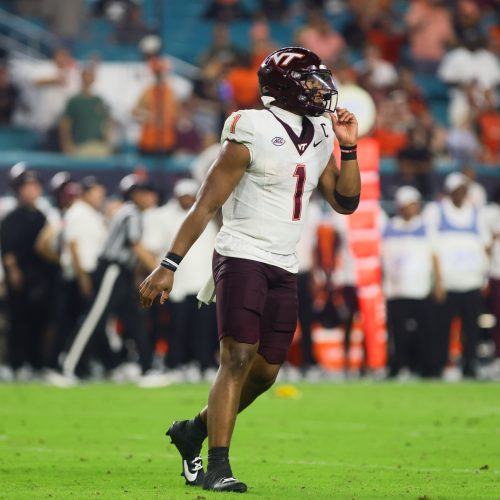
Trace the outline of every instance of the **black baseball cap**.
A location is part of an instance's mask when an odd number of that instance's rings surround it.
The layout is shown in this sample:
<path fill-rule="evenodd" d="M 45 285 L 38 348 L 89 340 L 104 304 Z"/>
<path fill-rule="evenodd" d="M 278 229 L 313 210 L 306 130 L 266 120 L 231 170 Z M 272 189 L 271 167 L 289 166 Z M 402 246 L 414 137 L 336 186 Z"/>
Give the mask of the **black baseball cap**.
<path fill-rule="evenodd" d="M 91 189 L 96 186 L 103 186 L 103 183 L 99 181 L 99 180 L 96 176 L 91 175 L 84 177 L 80 182 L 80 186 L 83 192 L 87 191 Z"/>
<path fill-rule="evenodd" d="M 153 192 L 157 192 L 156 188 L 150 179 L 146 178 L 141 178 L 134 174 L 129 174 L 121 180 L 119 185 L 120 191 L 124 197 L 129 197 L 133 191 L 140 190 L 148 191 Z"/>

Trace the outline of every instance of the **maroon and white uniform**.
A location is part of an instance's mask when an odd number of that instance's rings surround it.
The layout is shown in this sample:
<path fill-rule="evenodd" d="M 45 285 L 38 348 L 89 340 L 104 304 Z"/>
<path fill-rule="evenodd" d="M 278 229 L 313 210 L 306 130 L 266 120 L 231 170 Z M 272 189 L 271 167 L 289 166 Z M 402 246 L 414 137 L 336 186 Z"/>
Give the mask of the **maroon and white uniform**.
<path fill-rule="evenodd" d="M 304 117 L 273 106 L 269 109 L 237 111 L 227 119 L 222 135 L 222 142 L 229 140 L 244 144 L 250 151 L 250 164 L 239 183 L 223 206 L 223 225 L 216 239 L 213 268 L 216 296 L 219 337 L 231 336 L 241 343 L 259 343 L 259 352 L 269 363 L 280 364 L 285 360 L 296 326 L 298 305 L 297 292 L 298 257 L 296 249 L 310 197 L 332 154 L 334 135 L 329 117 Z"/>
<path fill-rule="evenodd" d="M 310 196 L 326 166 L 332 153 L 334 136 L 329 116 L 303 117 L 275 106 L 262 110 L 244 110 L 234 113 L 227 119 L 222 134 L 222 142 L 229 140 L 244 144 L 250 152 L 250 163 L 245 174 L 223 207 L 223 225 L 217 237 L 215 248 L 219 255 L 249 259 L 273 265 L 293 273 L 298 273 L 298 262 L 296 250 Z"/>
<path fill-rule="evenodd" d="M 310 196 L 329 162 L 333 150 L 334 136 L 331 119 L 324 113 L 335 110 L 338 94 L 330 72 L 317 55 L 302 47 L 285 47 L 274 52 L 265 59 L 258 70 L 259 84 L 263 102 L 267 109 L 238 111 L 230 116 L 224 126 L 221 141 L 233 141 L 248 147 L 250 160 L 244 174 L 223 206 L 223 225 L 216 239 L 213 266 L 219 337 L 232 337 L 238 342 L 258 345 L 258 353 L 270 364 L 284 363 L 296 327 L 298 306 L 297 289 L 298 258 L 296 249 Z M 213 290 L 208 284 L 198 295 L 201 301 L 210 301 L 213 297 Z"/>

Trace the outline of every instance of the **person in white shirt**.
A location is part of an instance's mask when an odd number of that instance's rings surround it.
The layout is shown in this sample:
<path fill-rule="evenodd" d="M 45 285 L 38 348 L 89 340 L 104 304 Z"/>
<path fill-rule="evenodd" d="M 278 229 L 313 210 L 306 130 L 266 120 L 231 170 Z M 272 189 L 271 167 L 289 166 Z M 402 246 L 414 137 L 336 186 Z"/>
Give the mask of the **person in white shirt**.
<path fill-rule="evenodd" d="M 487 250 L 491 238 L 485 223 L 483 210 L 472 205 L 467 199 L 468 178 L 460 172 L 454 172 L 446 177 L 444 187 L 447 195 L 440 202 L 431 204 L 427 207 L 425 215 L 436 235 L 437 251 L 441 269 L 443 286 L 446 291 L 446 299 L 439 308 L 436 343 L 437 351 L 434 368 L 437 374 L 444 369 L 448 361 L 449 336 L 452 319 L 458 315 L 462 321 L 463 339 L 462 371 L 465 376 L 476 377 L 478 329 L 477 321 L 481 306 L 481 289 L 485 284 L 488 263 Z"/>
<path fill-rule="evenodd" d="M 82 297 L 90 298 L 93 294 L 91 275 L 96 270 L 99 256 L 102 251 L 107 234 L 107 231 L 102 211 L 106 195 L 106 189 L 94 176 L 88 176 L 80 182 L 82 192 L 81 197 L 68 209 L 64 216 L 64 225 L 62 262 L 64 277 L 68 280 L 72 279 L 76 281 Z"/>
<path fill-rule="evenodd" d="M 427 224 L 421 214 L 421 194 L 412 186 L 403 186 L 396 191 L 395 199 L 399 214 L 387 221 L 383 230 L 382 257 L 384 288 L 387 304 L 387 316 L 390 339 L 389 344 L 389 356 L 390 376 L 402 376 L 405 371 L 425 376 L 430 375 L 430 354 L 429 350 L 432 337 L 432 307 L 431 296 L 433 291 L 438 298 L 442 298 L 443 294 L 440 279 L 439 266 L 435 253 L 435 242 Z"/>
<path fill-rule="evenodd" d="M 169 302 L 171 321 L 168 338 L 167 367 L 171 370 L 177 370 L 194 361 L 202 372 L 206 373 L 216 367 L 215 354 L 217 350 L 217 339 L 214 307 L 198 307 L 197 294 L 204 285 L 211 271 L 213 249 L 218 229 L 216 222 L 212 220 L 177 270 L 178 286 L 171 293 Z M 169 246 L 178 230 L 195 201 L 199 185 L 194 179 L 180 179 L 174 186 L 172 199 L 165 205 L 146 215 L 143 240 L 144 246 L 161 259 L 165 248 Z"/>
<path fill-rule="evenodd" d="M 490 307 L 496 319 L 496 323 L 492 331 L 492 335 L 495 345 L 495 370 L 500 375 L 500 185 L 499 183 L 493 191 L 492 202 L 485 209 L 486 215 L 485 217 L 487 226 L 491 234 L 492 240 L 490 251 L 491 260 L 490 261 L 489 275 Z"/>
<path fill-rule="evenodd" d="M 478 106 L 484 106 L 486 95 L 496 101 L 494 90 L 500 83 L 500 64 L 496 55 L 485 47 L 484 41 L 475 32 L 470 32 L 463 45 L 450 50 L 442 60 L 438 69 L 438 77 L 445 83 L 451 86 L 450 122 L 455 125 L 460 125 L 476 111 Z M 474 106 L 471 102 L 470 96 L 474 97 Z"/>
<path fill-rule="evenodd" d="M 487 194 L 486 190 L 483 185 L 476 181 L 476 173 L 474 168 L 470 166 L 464 166 L 462 169 L 462 173 L 468 178 L 467 193 L 467 198 L 474 206 L 479 207 L 484 207 L 487 203 Z"/>
<path fill-rule="evenodd" d="M 57 124 L 64 110 L 66 103 L 70 97 L 78 92 L 80 81 L 80 73 L 77 62 L 73 59 L 69 51 L 63 48 L 57 48 L 54 52 L 52 60 L 34 65 L 33 84 L 36 90 L 36 106 L 33 106 L 33 125 L 43 133 L 47 133 L 46 146 L 51 150 L 59 150 L 59 144 Z"/>
<path fill-rule="evenodd" d="M 106 188 L 93 176 L 87 176 L 80 182 L 81 196 L 66 211 L 63 216 L 62 231 L 62 249 L 61 258 L 62 278 L 60 286 L 59 300 L 56 313 L 58 317 L 56 337 L 51 350 L 51 367 L 55 369 L 58 365 L 58 357 L 63 350 L 82 316 L 90 305 L 94 295 L 94 277 L 98 262 L 98 258 L 103 248 L 107 234 L 107 230 L 102 212 L 106 194 Z"/>

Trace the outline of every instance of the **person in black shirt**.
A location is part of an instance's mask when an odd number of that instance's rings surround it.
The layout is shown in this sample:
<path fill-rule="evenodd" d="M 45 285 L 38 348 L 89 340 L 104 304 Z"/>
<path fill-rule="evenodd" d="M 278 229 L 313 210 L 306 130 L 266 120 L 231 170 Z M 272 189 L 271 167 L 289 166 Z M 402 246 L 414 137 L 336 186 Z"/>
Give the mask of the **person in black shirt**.
<path fill-rule="evenodd" d="M 398 152 L 398 162 L 401 185 L 411 185 L 420 191 L 425 199 L 432 199 L 434 191 L 433 167 L 432 154 L 430 143 L 429 131 L 421 126 L 417 126 L 408 133 L 408 144 Z"/>
<path fill-rule="evenodd" d="M 42 189 L 37 174 L 33 171 L 22 168 L 12 177 L 12 184 L 18 200 L 18 206 L 5 217 L 0 228 L 0 243 L 2 250 L 2 260 L 6 275 L 7 303 L 10 322 L 8 337 L 9 364 L 14 371 L 27 365 L 36 370 L 42 369 L 42 347 L 45 331 L 50 318 L 50 293 L 51 279 L 53 275 L 50 264 L 41 257 L 37 250 L 37 240 L 46 223 L 46 216 L 36 208 L 36 203 L 41 195 Z"/>

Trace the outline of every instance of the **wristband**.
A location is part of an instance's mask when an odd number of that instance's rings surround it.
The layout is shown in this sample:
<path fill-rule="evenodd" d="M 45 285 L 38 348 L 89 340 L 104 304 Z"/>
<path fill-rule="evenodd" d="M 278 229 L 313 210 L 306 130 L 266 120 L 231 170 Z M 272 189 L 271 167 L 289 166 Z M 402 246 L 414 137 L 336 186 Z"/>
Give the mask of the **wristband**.
<path fill-rule="evenodd" d="M 340 148 L 341 154 L 341 161 L 357 160 L 357 145 L 349 146 L 342 146 L 341 144 Z"/>
<path fill-rule="evenodd" d="M 168 252 L 164 258 L 162 260 L 160 264 L 161 266 L 174 272 L 176 271 L 181 262 L 183 258 L 183 257 L 180 256 L 172 252 Z"/>

